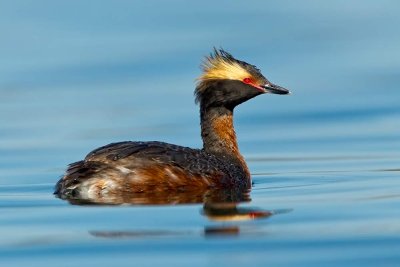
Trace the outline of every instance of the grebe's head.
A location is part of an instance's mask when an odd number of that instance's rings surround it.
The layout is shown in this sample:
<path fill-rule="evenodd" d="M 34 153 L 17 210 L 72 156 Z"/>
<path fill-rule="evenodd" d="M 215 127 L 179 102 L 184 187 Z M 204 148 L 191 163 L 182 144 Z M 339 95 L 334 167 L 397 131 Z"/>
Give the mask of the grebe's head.
<path fill-rule="evenodd" d="M 247 63 L 236 59 L 230 54 L 222 49 L 218 50 L 214 48 L 214 53 L 210 54 L 205 60 L 202 65 L 203 73 L 198 79 L 198 83 L 195 91 L 196 101 L 204 108 L 215 106 L 224 106 L 230 109 L 241 103 L 258 95 L 266 93 L 281 94 L 289 94 L 288 90 L 282 87 L 273 84 L 264 77 L 256 66 Z"/>

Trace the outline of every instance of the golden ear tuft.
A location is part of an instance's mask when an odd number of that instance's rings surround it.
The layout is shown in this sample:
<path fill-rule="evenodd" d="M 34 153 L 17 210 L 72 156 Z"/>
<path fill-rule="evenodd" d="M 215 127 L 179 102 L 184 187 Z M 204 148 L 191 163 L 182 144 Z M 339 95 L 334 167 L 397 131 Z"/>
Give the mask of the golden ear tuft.
<path fill-rule="evenodd" d="M 198 78 L 199 82 L 210 80 L 221 79 L 238 80 L 242 80 L 245 78 L 253 76 L 237 62 L 231 55 L 226 52 L 222 50 L 218 51 L 216 49 L 214 55 L 209 55 L 211 56 L 206 57 L 202 64 L 203 74 Z"/>

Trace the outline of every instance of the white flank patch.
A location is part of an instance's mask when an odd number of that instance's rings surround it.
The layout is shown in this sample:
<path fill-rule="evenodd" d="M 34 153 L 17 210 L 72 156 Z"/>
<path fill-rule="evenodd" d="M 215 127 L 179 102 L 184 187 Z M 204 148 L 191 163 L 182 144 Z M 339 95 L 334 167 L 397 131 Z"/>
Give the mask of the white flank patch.
<path fill-rule="evenodd" d="M 209 186 L 210 184 L 209 180 L 205 177 L 203 177 L 204 182 Z"/>
<path fill-rule="evenodd" d="M 109 191 L 118 187 L 118 186 L 115 181 L 111 180 L 106 180 L 103 185 L 103 187 L 100 193 L 102 194 L 100 195 L 107 195 L 105 194 L 109 193 Z"/>
<path fill-rule="evenodd" d="M 80 196 L 84 199 L 93 199 L 93 195 L 94 197 L 96 195 L 95 188 L 93 185 L 93 179 L 90 179 L 86 181 L 82 182 L 79 188 L 79 192 Z"/>
<path fill-rule="evenodd" d="M 140 173 L 141 172 L 137 172 L 135 173 L 133 174 L 135 175 L 130 175 L 129 178 L 129 180 L 135 183 L 142 183 L 143 179 Z"/>
<path fill-rule="evenodd" d="M 128 174 L 132 172 L 131 170 L 125 167 L 121 166 L 117 166 L 116 168 L 124 174 Z"/>
<path fill-rule="evenodd" d="M 179 180 L 178 176 L 174 173 L 168 168 L 165 168 L 164 170 L 168 176 L 169 176 L 171 180 Z"/>

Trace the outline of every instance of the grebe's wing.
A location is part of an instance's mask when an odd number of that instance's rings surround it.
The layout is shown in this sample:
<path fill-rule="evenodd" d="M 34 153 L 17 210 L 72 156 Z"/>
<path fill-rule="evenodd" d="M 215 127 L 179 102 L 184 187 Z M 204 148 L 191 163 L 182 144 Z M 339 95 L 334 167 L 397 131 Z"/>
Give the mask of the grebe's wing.
<path fill-rule="evenodd" d="M 135 191 L 147 190 L 146 186 L 156 190 L 155 185 L 162 183 L 169 188 L 179 188 L 183 186 L 203 187 L 212 185 L 219 181 L 227 176 L 227 174 L 217 157 L 207 154 L 203 150 L 195 149 L 159 142 L 121 142 L 108 145 L 97 149 L 89 153 L 84 160 L 70 164 L 65 174 L 56 185 L 55 195 L 65 195 L 72 194 L 79 185 L 92 178 L 115 180 L 124 179 L 130 177 L 132 181 L 139 182 L 135 186 L 131 186 Z"/>
<path fill-rule="evenodd" d="M 113 143 L 94 150 L 85 157 L 85 162 L 96 162 L 114 165 L 127 166 L 125 167 L 132 166 L 136 162 L 139 164 L 152 164 L 157 163 L 163 165 L 163 164 L 177 166 L 193 173 L 206 174 L 212 175 L 215 174 L 221 175 L 221 168 L 223 165 L 219 159 L 215 156 L 207 153 L 202 150 L 185 147 L 162 142 L 153 141 L 149 142 L 137 142 L 127 141 L 125 142 Z"/>
<path fill-rule="evenodd" d="M 113 161 L 117 160 L 118 157 L 125 158 L 125 157 L 135 153 L 144 149 L 147 147 L 146 142 L 138 142 L 127 141 L 121 142 L 113 143 L 103 146 L 92 151 L 85 157 L 85 161 L 109 162 L 110 160 Z"/>

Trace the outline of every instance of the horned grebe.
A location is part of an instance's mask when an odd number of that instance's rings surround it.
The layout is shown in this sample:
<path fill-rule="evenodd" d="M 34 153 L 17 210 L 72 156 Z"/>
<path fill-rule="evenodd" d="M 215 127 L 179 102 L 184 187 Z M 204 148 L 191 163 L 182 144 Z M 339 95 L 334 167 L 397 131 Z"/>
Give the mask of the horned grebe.
<path fill-rule="evenodd" d="M 57 183 L 54 194 L 63 199 L 77 199 L 95 202 L 104 198 L 112 198 L 123 194 L 154 193 L 166 191 L 171 192 L 194 191 L 207 188 L 235 189 L 249 189 L 251 185 L 250 173 L 245 161 L 239 150 L 233 125 L 233 111 L 236 106 L 258 95 L 266 93 L 283 94 L 289 94 L 288 90 L 269 82 L 256 67 L 245 62 L 236 59 L 226 51 L 214 49 L 213 53 L 206 58 L 202 66 L 203 72 L 199 79 L 195 90 L 196 102 L 200 104 L 201 134 L 203 141 L 203 149 L 195 149 L 157 141 L 143 142 L 136 142 L 130 141 L 114 143 L 96 149 L 88 154 L 84 160 L 70 164 L 65 174 Z"/>

